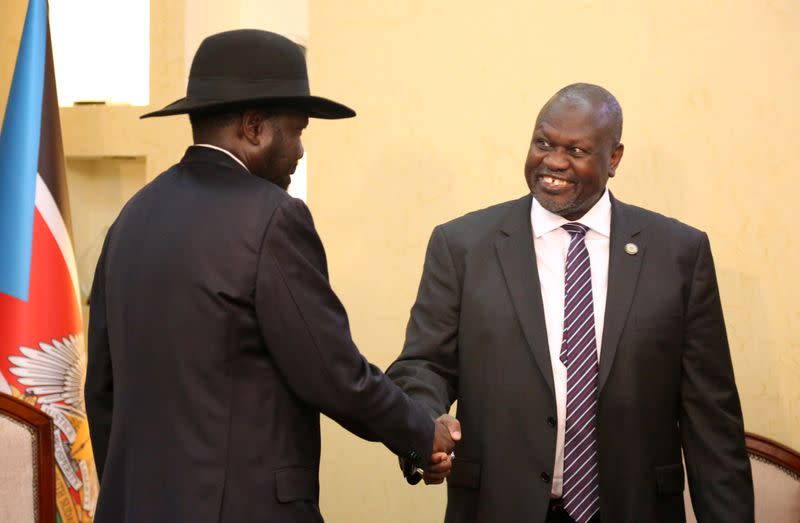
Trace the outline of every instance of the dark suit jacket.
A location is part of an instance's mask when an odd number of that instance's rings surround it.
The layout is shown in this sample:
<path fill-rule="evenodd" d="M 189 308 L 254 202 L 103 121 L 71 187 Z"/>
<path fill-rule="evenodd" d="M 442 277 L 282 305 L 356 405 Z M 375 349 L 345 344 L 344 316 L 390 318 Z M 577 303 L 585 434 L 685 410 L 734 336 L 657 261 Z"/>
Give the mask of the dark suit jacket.
<path fill-rule="evenodd" d="M 736 523 L 753 521 L 753 498 L 750 468 L 744 445 L 743 425 L 708 238 L 704 233 L 661 215 L 613 200 L 607 302 L 599 368 L 598 434 L 601 520 L 616 523 L 684 521 L 682 448 L 685 455 L 694 508 L 700 522 Z M 544 522 L 550 494 L 556 442 L 556 409 L 552 371 L 530 221 L 531 195 L 475 212 L 435 228 L 429 244 L 417 300 L 412 309 L 403 353 L 386 373 L 437 417 L 456 400 L 463 433 L 448 483 L 447 523 Z M 628 255 L 623 247 L 629 242 L 638 245 L 638 254 Z"/>
<path fill-rule="evenodd" d="M 88 369 L 85 392 L 92 441 L 101 487 L 95 522 L 321 522 L 318 506 L 318 469 L 320 454 L 320 411 L 363 435 L 381 440 L 394 452 L 423 464 L 430 457 L 434 425 L 429 415 L 360 355 L 351 338 L 346 313 L 329 285 L 324 251 L 306 206 L 276 186 L 249 174 L 228 155 L 208 148 L 190 147 L 182 161 L 152 181 L 130 200 L 108 233 L 98 264 L 91 299 Z"/>

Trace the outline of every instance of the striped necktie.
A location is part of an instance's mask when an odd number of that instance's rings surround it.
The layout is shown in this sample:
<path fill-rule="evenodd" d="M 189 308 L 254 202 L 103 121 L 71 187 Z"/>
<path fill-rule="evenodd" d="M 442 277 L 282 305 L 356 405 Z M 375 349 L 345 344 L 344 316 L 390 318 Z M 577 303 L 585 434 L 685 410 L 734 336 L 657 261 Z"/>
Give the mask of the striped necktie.
<path fill-rule="evenodd" d="M 593 297 L 589 254 L 584 241 L 588 227 L 578 223 L 569 223 L 562 226 L 571 236 L 566 262 L 564 322 L 562 345 L 560 359 L 567 368 L 567 397 L 564 454 L 563 495 L 565 509 L 577 523 L 586 523 L 599 508 L 599 486 L 596 430 L 598 361 L 597 360 Z"/>

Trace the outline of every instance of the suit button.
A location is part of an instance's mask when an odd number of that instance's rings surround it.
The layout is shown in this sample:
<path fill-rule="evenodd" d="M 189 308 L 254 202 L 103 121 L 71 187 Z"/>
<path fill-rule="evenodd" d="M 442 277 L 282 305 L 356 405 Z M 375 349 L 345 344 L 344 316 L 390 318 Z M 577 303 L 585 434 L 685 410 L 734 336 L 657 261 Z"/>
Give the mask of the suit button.
<path fill-rule="evenodd" d="M 555 427 L 556 425 L 556 420 L 554 417 L 550 416 L 548 416 L 546 420 L 547 424 L 552 427 Z"/>
<path fill-rule="evenodd" d="M 551 478 L 549 474 L 545 472 L 542 472 L 540 477 L 543 482 L 548 483 L 550 482 Z"/>

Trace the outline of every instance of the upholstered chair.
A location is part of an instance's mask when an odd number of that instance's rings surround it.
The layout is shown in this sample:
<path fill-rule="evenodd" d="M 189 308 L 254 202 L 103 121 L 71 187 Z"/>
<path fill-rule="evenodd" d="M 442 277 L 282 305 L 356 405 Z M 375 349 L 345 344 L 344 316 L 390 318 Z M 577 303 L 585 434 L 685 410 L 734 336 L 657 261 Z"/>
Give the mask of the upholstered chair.
<path fill-rule="evenodd" d="M 53 434 L 53 423 L 49 416 L 31 405 L 6 394 L 0 393 L 0 522 L 29 523 L 53 523 L 56 519 L 55 510 L 55 480 Z"/>

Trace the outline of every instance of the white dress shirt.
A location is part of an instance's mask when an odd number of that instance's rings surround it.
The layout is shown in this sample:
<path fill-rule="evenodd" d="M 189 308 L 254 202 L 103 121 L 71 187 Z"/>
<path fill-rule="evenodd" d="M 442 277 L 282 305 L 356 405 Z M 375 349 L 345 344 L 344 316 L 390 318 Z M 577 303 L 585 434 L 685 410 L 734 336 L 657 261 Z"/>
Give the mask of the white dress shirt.
<path fill-rule="evenodd" d="M 562 493 L 563 479 L 567 378 L 566 368 L 559 358 L 562 344 L 565 266 L 570 236 L 561 226 L 569 221 L 543 208 L 534 197 L 531 212 L 531 219 L 536 260 L 539 276 L 550 355 L 553 372 L 557 411 L 557 432 L 556 451 L 551 493 L 552 497 L 560 497 Z M 611 209 L 610 197 L 607 189 L 596 204 L 577 222 L 590 228 L 584 237 L 590 260 L 598 361 L 599 363 L 607 292 Z"/>
<path fill-rule="evenodd" d="M 228 155 L 232 158 L 249 172 L 249 170 L 241 160 L 228 150 L 209 144 L 194 144 L 194 146 L 203 147 L 214 149 L 222 152 Z"/>

